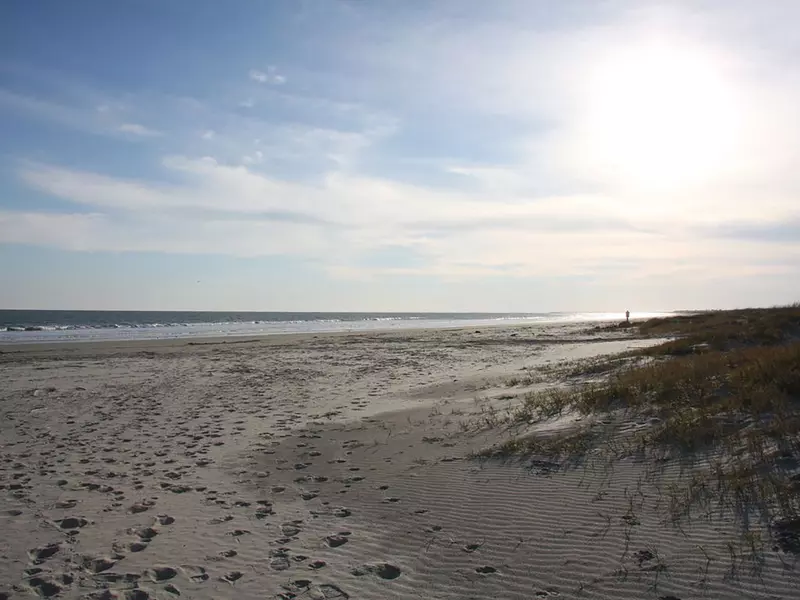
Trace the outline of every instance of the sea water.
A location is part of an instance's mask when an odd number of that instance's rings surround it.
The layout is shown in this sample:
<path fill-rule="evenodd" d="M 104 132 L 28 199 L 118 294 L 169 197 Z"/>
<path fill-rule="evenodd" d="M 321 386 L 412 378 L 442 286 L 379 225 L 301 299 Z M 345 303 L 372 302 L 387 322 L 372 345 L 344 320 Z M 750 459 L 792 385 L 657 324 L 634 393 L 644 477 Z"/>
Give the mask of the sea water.
<path fill-rule="evenodd" d="M 478 327 L 505 324 L 565 323 L 619 321 L 624 319 L 624 314 L 595 312 L 579 313 L 556 312 L 542 313 L 435 313 L 305 312 L 208 312 L 186 311 L 79 311 L 57 310 L 0 310 L 0 343 L 33 342 L 138 340 L 299 333 L 344 332 L 429 328 Z M 667 315 L 671 313 L 638 313 L 630 315 L 636 319 Z"/>

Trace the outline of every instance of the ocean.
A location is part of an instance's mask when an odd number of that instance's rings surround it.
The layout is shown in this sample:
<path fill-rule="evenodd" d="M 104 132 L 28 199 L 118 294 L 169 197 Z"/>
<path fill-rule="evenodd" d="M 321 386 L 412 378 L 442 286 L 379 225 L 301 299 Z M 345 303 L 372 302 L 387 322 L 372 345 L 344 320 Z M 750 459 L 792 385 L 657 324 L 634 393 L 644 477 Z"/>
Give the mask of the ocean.
<path fill-rule="evenodd" d="M 555 323 L 617 321 L 624 319 L 623 313 L 390 313 L 330 312 L 209 312 L 183 311 L 96 311 L 40 310 L 0 310 L 0 343 L 128 340 L 257 335 L 289 333 L 311 333 L 402 329 L 486 326 L 507 323 Z M 665 315 L 670 313 L 637 313 L 631 317 L 640 318 Z"/>

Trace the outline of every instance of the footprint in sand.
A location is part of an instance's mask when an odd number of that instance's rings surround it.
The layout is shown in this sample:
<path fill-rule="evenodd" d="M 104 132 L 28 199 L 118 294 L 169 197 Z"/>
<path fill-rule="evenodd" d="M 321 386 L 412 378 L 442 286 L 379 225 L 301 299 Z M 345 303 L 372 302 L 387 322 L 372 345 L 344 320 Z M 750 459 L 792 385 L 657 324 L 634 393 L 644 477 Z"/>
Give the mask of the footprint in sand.
<path fill-rule="evenodd" d="M 227 535 L 233 536 L 233 537 L 238 539 L 238 538 L 251 533 L 249 530 L 240 529 L 236 529 L 232 531 L 227 533 Z"/>
<path fill-rule="evenodd" d="M 128 530 L 128 532 L 135 535 L 139 537 L 142 542 L 149 542 L 153 539 L 158 535 L 158 531 L 151 527 L 142 527 L 144 528 L 132 529 Z"/>
<path fill-rule="evenodd" d="M 32 549 L 28 553 L 34 564 L 39 564 L 54 555 L 60 550 L 61 546 L 59 543 L 52 543 L 41 547 Z"/>
<path fill-rule="evenodd" d="M 93 576 L 92 580 L 97 583 L 102 584 L 114 584 L 129 587 L 136 586 L 141 578 L 140 574 L 132 573 L 114 573 L 105 572 Z"/>
<path fill-rule="evenodd" d="M 127 547 L 130 552 L 135 553 L 143 551 L 147 548 L 147 543 L 141 542 L 131 542 Z"/>
<path fill-rule="evenodd" d="M 89 521 L 83 518 L 77 517 L 69 517 L 61 520 L 57 522 L 57 523 L 61 529 L 76 530 L 84 527 L 89 524 Z"/>
<path fill-rule="evenodd" d="M 294 480 L 295 483 L 320 483 L 327 482 L 328 478 L 325 476 L 318 476 L 308 475 L 306 476 L 299 477 Z"/>
<path fill-rule="evenodd" d="M 325 567 L 327 564 L 325 561 L 321 560 L 315 560 L 311 562 L 310 562 L 308 566 L 312 569 L 317 570 Z"/>
<path fill-rule="evenodd" d="M 27 582 L 30 588 L 41 597 L 48 598 L 56 595 L 60 593 L 62 589 L 61 587 L 52 581 L 39 577 L 31 577 Z"/>
<path fill-rule="evenodd" d="M 476 567 L 475 570 L 477 573 L 486 575 L 491 574 L 497 573 L 497 569 L 493 567 L 489 566 L 482 566 L 480 567 Z"/>
<path fill-rule="evenodd" d="M 263 519 L 270 515 L 275 514 L 273 509 L 269 506 L 262 506 L 255 510 L 254 515 L 256 519 Z"/>
<path fill-rule="evenodd" d="M 313 589 L 314 595 L 311 597 L 315 600 L 341 599 L 346 600 L 351 596 L 339 588 L 338 586 L 331 584 L 322 584 Z"/>
<path fill-rule="evenodd" d="M 301 529 L 299 526 L 303 521 L 293 521 L 291 522 L 283 523 L 281 526 L 281 532 L 284 537 L 291 537 L 295 536 L 300 533 Z"/>
<path fill-rule="evenodd" d="M 147 574 L 153 582 L 161 582 L 169 580 L 175 577 L 178 573 L 177 569 L 167 566 L 157 566 L 150 569 L 146 572 Z"/>
<path fill-rule="evenodd" d="M 128 512 L 132 514 L 136 514 L 144 512 L 148 510 L 155 505 L 155 502 L 150 500 L 145 500 L 136 503 L 129 507 Z"/>
<path fill-rule="evenodd" d="M 216 525 L 225 523 L 234 519 L 235 518 L 231 515 L 225 515 L 225 516 L 214 518 L 208 521 L 208 523 L 212 525 Z"/>
<path fill-rule="evenodd" d="M 116 561 L 106 557 L 99 557 L 88 555 L 81 556 L 81 563 L 83 568 L 91 573 L 96 574 L 101 573 L 110 569 L 116 564 Z"/>
<path fill-rule="evenodd" d="M 348 542 L 348 536 L 350 536 L 350 532 L 340 532 L 337 534 L 331 535 L 326 537 L 325 540 L 329 547 L 334 548 L 340 547 Z"/>
<path fill-rule="evenodd" d="M 236 581 L 243 577 L 243 573 L 239 571 L 231 571 L 219 578 L 222 581 L 224 581 L 233 585 Z"/>
<path fill-rule="evenodd" d="M 282 549 L 270 551 L 270 566 L 273 570 L 280 571 L 288 569 L 290 565 L 287 550 Z"/>
<path fill-rule="evenodd" d="M 392 580 L 398 578 L 402 572 L 400 568 L 389 563 L 371 563 L 352 569 L 351 573 L 356 576 L 362 576 L 368 574 L 372 574 L 384 580 Z"/>
<path fill-rule="evenodd" d="M 196 583 L 200 583 L 209 579 L 209 575 L 204 567 L 188 565 L 183 565 L 179 568 L 183 571 L 187 578 Z"/>

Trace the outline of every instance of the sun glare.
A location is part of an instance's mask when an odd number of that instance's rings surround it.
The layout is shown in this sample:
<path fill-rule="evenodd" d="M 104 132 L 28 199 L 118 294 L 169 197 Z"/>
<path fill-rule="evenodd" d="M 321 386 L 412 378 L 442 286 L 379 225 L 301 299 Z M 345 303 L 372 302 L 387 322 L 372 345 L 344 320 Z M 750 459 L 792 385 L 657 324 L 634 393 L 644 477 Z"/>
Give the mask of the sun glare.
<path fill-rule="evenodd" d="M 662 44 L 647 44 L 640 47 L 632 47 L 598 62 L 589 77 L 588 101 L 588 149 L 591 153 L 591 161 L 613 177 L 625 183 L 647 188 L 674 189 L 712 179 L 730 167 L 741 123 L 735 90 L 711 55 L 698 49 Z"/>

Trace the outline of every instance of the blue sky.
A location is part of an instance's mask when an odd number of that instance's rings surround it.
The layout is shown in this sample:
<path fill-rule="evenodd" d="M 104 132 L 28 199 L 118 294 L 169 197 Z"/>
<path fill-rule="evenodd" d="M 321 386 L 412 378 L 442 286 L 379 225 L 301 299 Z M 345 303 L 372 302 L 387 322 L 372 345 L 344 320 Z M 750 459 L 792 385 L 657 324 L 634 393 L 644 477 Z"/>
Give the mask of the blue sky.
<path fill-rule="evenodd" d="M 198 0 L 85 2 L 7 2 L 0 9 L 0 132 L 0 308 L 261 310 L 651 310 L 783 303 L 800 299 L 800 211 L 797 160 L 800 156 L 800 45 L 793 30 L 800 8 L 796 2 L 674 2 L 479 0 L 216 2 Z"/>

